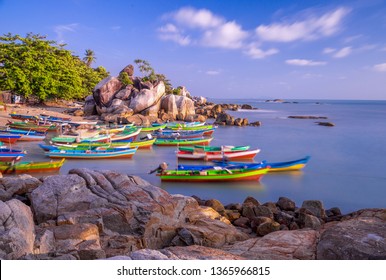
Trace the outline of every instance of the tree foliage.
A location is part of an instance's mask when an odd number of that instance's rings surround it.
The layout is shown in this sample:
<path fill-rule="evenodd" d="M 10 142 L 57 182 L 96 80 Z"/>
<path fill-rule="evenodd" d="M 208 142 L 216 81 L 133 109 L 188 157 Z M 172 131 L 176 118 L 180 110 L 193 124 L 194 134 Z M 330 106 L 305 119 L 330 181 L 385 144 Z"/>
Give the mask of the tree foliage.
<path fill-rule="evenodd" d="M 30 33 L 24 38 L 18 35 L 8 34 L 0 37 L 0 90 L 9 90 L 27 98 L 33 95 L 43 101 L 50 98 L 73 99 L 80 99 L 89 95 L 96 84 L 109 74 L 102 66 L 95 69 L 91 68 L 78 57 L 73 55 L 70 51 L 64 49 L 64 45 L 59 45 L 55 41 L 47 40 L 45 36 Z"/>
<path fill-rule="evenodd" d="M 121 82 L 122 84 L 126 86 L 130 84 L 133 84 L 133 82 L 129 76 L 126 72 L 120 72 L 120 73 L 118 77 L 118 78 Z"/>
<path fill-rule="evenodd" d="M 173 88 L 171 83 L 169 79 L 163 74 L 161 74 L 155 73 L 155 71 L 152 67 L 148 61 L 140 59 L 133 60 L 137 65 L 141 73 L 145 74 L 145 76 L 141 79 L 144 81 L 149 81 L 154 84 L 160 81 L 163 81 L 165 85 L 165 90 L 166 94 L 170 94 L 173 93 Z"/>
<path fill-rule="evenodd" d="M 94 51 L 90 49 L 87 49 L 85 52 L 85 58 L 84 56 L 83 60 L 86 64 L 89 68 L 90 67 L 92 63 L 96 61 L 96 59 Z"/>

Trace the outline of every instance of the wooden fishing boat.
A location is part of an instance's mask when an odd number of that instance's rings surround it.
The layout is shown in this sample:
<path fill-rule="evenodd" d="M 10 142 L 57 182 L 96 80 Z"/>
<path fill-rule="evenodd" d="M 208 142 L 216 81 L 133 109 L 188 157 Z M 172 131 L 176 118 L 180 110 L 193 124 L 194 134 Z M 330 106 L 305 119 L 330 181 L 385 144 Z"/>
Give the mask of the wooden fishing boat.
<path fill-rule="evenodd" d="M 45 139 L 46 135 L 45 133 L 39 133 L 41 132 L 22 130 L 9 128 L 7 129 L 2 129 L 1 128 L 0 133 L 7 133 L 15 135 L 20 135 L 21 137 L 17 140 L 22 141 L 41 141 Z"/>
<path fill-rule="evenodd" d="M 182 151 L 181 150 L 177 152 L 177 156 L 179 159 L 198 160 L 203 160 L 207 161 L 216 160 L 225 160 L 223 159 L 232 160 L 252 160 L 260 151 L 260 149 L 253 149 L 255 150 L 227 151 L 207 151 L 203 152 L 197 151 L 190 152 Z"/>
<path fill-rule="evenodd" d="M 1 127 L 0 129 L 0 133 L 7 133 L 24 135 L 28 134 L 29 135 L 47 135 L 43 132 L 39 132 L 37 131 L 27 130 L 15 129 L 7 127 Z"/>
<path fill-rule="evenodd" d="M 37 162 L 20 162 L 13 164 L 0 162 L 0 172 L 4 174 L 24 173 L 41 172 L 49 172 L 58 171 L 64 163 L 66 159 L 63 159 L 59 161 Z"/>
<path fill-rule="evenodd" d="M 7 125 L 11 128 L 19 129 L 24 130 L 28 130 L 42 132 L 46 132 L 49 130 L 56 130 L 56 125 L 48 124 L 37 124 L 29 122 L 11 122 L 9 121 Z"/>
<path fill-rule="evenodd" d="M 71 117 L 60 117 L 43 114 L 41 114 L 40 113 L 39 118 L 46 121 L 53 122 L 65 123 L 71 121 Z"/>
<path fill-rule="evenodd" d="M 12 113 L 10 114 L 9 114 L 12 119 L 25 120 L 32 120 L 34 121 L 39 119 L 39 116 L 35 115 L 27 115 Z"/>
<path fill-rule="evenodd" d="M 135 140 L 138 135 L 141 131 L 141 128 L 133 127 L 129 129 L 116 134 L 112 135 L 110 139 L 111 142 L 123 141 L 130 140 Z"/>
<path fill-rule="evenodd" d="M 186 131 L 193 130 L 207 130 L 212 129 L 217 127 L 213 125 L 202 125 L 200 126 L 193 126 L 177 127 L 169 127 L 171 128 L 167 127 L 167 128 L 173 130 L 185 130 L 183 131 L 188 130 Z"/>
<path fill-rule="evenodd" d="M 43 149 L 44 151 L 71 150 L 98 150 L 109 149 L 113 148 L 118 149 L 126 149 L 131 148 L 130 143 L 119 143 L 119 145 L 111 145 L 111 143 L 101 143 L 101 145 L 92 145 L 94 146 L 88 145 L 75 145 L 77 144 L 71 145 L 53 145 L 39 144 L 39 147 Z"/>
<path fill-rule="evenodd" d="M 306 157 L 299 159 L 290 161 L 280 162 L 265 162 L 266 165 L 271 167 L 270 168 L 269 172 L 291 171 L 295 171 L 300 170 L 304 168 L 308 162 L 310 158 L 310 156 L 306 156 Z M 232 166 L 237 167 L 237 166 L 252 167 L 254 163 L 240 163 L 236 162 L 220 161 L 215 161 L 215 164 L 228 167 L 228 168 Z"/>
<path fill-rule="evenodd" d="M 0 148 L 0 162 L 6 162 L 19 161 L 24 155 L 25 157 L 25 151 L 13 149 L 5 148 Z"/>
<path fill-rule="evenodd" d="M 209 146 L 195 145 L 193 146 L 179 147 L 179 151 L 192 152 L 211 152 L 222 151 L 226 152 L 231 151 L 246 151 L 250 149 L 250 146 L 246 145 L 247 146 L 234 146 L 230 145 L 216 146 Z"/>
<path fill-rule="evenodd" d="M 111 148 L 113 149 L 95 150 L 73 150 L 67 151 L 63 150 L 49 151 L 44 153 L 51 158 L 57 158 L 80 159 L 101 159 L 124 158 L 132 158 L 138 148 L 122 149 L 117 149 Z"/>
<path fill-rule="evenodd" d="M 159 139 L 181 139 L 196 138 L 203 137 L 204 135 L 204 131 L 176 131 L 171 130 L 167 131 L 159 131 L 152 134 L 152 136 L 156 137 Z"/>
<path fill-rule="evenodd" d="M 7 144 L 13 144 L 21 138 L 21 136 L 19 135 L 7 133 L 0 133 L 0 141 L 1 141 Z"/>
<path fill-rule="evenodd" d="M 122 132 L 126 130 L 128 130 L 132 128 L 133 126 L 133 124 L 128 124 L 126 125 L 102 125 L 104 126 L 99 125 L 98 128 L 99 134 L 114 134 Z"/>
<path fill-rule="evenodd" d="M 159 131 L 157 130 L 162 130 L 166 128 L 166 124 L 162 124 L 158 125 L 152 124 L 152 126 L 148 127 L 138 126 L 141 128 L 141 132 L 145 133 Z"/>
<path fill-rule="evenodd" d="M 86 150 L 88 149 L 92 150 L 91 149 L 99 147 L 108 147 L 112 148 L 117 147 L 128 146 L 130 142 L 131 141 L 127 141 L 123 142 L 108 142 L 107 143 L 103 142 L 95 142 L 81 143 L 83 142 L 77 143 L 66 144 L 60 143 L 53 143 L 53 146 L 58 147 L 67 147 L 71 149 L 72 148 L 78 148 Z"/>
<path fill-rule="evenodd" d="M 111 141 L 111 136 L 106 134 L 102 135 L 96 135 L 91 137 L 83 138 L 82 138 L 78 135 L 79 136 L 73 135 L 64 135 L 56 137 L 51 138 L 50 140 L 51 142 L 56 144 L 60 143 L 62 144 L 81 143 L 96 143 L 94 142 L 106 143 Z"/>
<path fill-rule="evenodd" d="M 162 170 L 156 174 L 161 178 L 162 181 L 197 182 L 223 182 L 232 181 L 259 180 L 262 176 L 268 172 L 269 168 L 267 167 L 252 169 L 248 168 L 246 169 L 242 168 L 238 169 L 214 168 L 203 170 Z"/>
<path fill-rule="evenodd" d="M 33 135 L 25 134 L 20 136 L 22 137 L 18 140 L 21 141 L 43 141 L 46 137 L 46 135 Z"/>
<path fill-rule="evenodd" d="M 187 128 L 203 126 L 205 125 L 205 122 L 168 122 L 170 123 L 166 123 L 166 127 L 170 129 Z"/>
<path fill-rule="evenodd" d="M 131 148 L 137 147 L 139 149 L 150 149 L 153 145 L 157 139 L 158 138 L 153 138 L 151 139 L 146 139 L 135 141 L 128 143 Z M 120 142 L 114 142 L 112 143 L 115 144 L 120 143 Z M 125 142 L 121 142 L 121 143 L 123 143 Z"/>
<path fill-rule="evenodd" d="M 214 138 L 209 138 L 201 137 L 203 138 L 183 139 L 157 139 L 154 143 L 155 145 L 160 146 L 183 146 L 202 145 L 209 145 L 209 144 L 213 139 Z"/>

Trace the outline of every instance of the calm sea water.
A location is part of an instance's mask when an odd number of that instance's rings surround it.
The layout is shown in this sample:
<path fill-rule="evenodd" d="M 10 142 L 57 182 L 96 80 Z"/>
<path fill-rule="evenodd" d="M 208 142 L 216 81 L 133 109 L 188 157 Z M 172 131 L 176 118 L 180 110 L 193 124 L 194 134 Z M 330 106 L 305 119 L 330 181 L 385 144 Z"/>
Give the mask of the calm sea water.
<path fill-rule="evenodd" d="M 218 103 L 250 104 L 258 110 L 243 110 L 229 113 L 236 117 L 245 117 L 252 121 L 262 121 L 262 127 L 220 127 L 215 131 L 212 145 L 249 145 L 253 148 L 260 148 L 261 152 L 256 156 L 255 161 L 267 160 L 272 162 L 294 160 L 310 154 L 311 158 L 305 169 L 299 172 L 275 173 L 268 174 L 262 178 L 261 182 L 225 183 L 162 183 L 157 176 L 146 174 L 149 170 L 154 169 L 160 163 L 166 161 L 172 169 L 177 166 L 176 147 L 155 147 L 151 150 L 138 150 L 133 159 L 119 160 L 68 160 L 59 172 L 64 175 L 72 168 L 86 167 L 92 169 L 108 169 L 139 176 L 173 194 L 196 195 L 204 199 L 215 198 L 226 204 L 243 201 L 247 196 L 253 196 L 261 202 L 276 201 L 282 196 L 292 198 L 299 206 L 304 200 L 315 199 L 323 201 L 325 208 L 338 206 L 345 213 L 363 208 L 386 207 L 386 101 L 358 101 L 296 100 L 297 103 L 269 103 L 257 100 L 212 100 Z M 29 150 L 25 160 L 47 160 L 42 151 L 38 148 L 36 143 L 22 143 L 17 146 Z M 287 119 L 291 115 L 308 115 L 329 117 L 326 121 L 335 123 L 336 127 L 327 127 L 316 125 L 315 120 L 303 119 Z M 195 164 L 195 161 L 180 161 L 179 163 Z"/>

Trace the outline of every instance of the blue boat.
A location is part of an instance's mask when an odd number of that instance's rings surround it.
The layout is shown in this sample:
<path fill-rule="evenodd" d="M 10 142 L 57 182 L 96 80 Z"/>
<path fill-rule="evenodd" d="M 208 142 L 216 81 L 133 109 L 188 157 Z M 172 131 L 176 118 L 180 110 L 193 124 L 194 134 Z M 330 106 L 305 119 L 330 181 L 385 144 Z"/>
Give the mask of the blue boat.
<path fill-rule="evenodd" d="M 310 158 L 310 156 L 306 156 L 306 157 L 299 159 L 290 161 L 280 162 L 266 162 L 266 166 L 270 166 L 269 172 L 288 171 L 293 171 L 300 170 L 304 168 L 308 162 Z M 234 166 L 238 166 L 242 165 L 247 167 L 249 166 L 254 167 L 252 166 L 256 163 L 241 163 L 237 162 L 219 161 L 214 161 L 215 164 L 219 166 L 225 166 L 228 168 Z"/>
<path fill-rule="evenodd" d="M 123 158 L 132 158 L 136 151 L 137 151 L 137 147 L 133 148 L 123 149 L 115 149 L 115 148 L 100 150 L 54 150 L 44 153 L 51 158 L 56 158 L 79 159 L 100 159 Z"/>
<path fill-rule="evenodd" d="M 21 159 L 21 158 L 25 156 L 25 151 L 13 149 L 5 148 L 0 148 L 0 161 L 3 162 L 8 162 L 17 161 Z"/>

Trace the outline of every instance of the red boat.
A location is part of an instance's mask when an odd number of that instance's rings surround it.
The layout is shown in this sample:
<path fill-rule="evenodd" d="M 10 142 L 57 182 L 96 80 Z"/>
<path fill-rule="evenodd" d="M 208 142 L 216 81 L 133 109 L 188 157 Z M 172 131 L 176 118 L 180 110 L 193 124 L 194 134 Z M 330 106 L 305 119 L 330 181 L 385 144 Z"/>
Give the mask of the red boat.
<path fill-rule="evenodd" d="M 9 134 L 5 133 L 7 134 L 0 134 L 0 141 L 5 143 L 6 144 L 12 144 L 14 143 L 21 138 L 21 135 Z"/>

